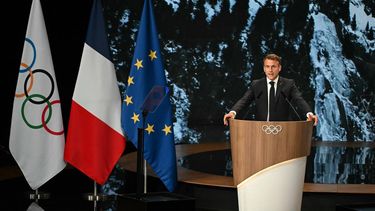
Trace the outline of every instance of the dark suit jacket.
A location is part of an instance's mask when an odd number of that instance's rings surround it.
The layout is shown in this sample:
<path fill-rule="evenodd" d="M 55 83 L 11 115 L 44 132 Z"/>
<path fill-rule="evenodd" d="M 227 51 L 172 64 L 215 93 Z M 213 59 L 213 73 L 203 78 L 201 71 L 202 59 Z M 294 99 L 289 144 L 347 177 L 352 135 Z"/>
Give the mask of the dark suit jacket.
<path fill-rule="evenodd" d="M 300 111 L 299 117 L 300 116 L 302 120 L 306 120 L 306 114 L 312 111 L 310 107 L 307 103 L 302 97 L 301 93 L 296 86 L 294 80 L 285 78 L 279 76 L 279 80 L 277 84 L 276 95 L 276 115 L 273 121 L 279 121 L 294 120 L 290 117 L 294 114 L 294 112 L 291 107 L 286 100 L 285 97 L 289 100 L 296 109 L 296 110 Z M 255 120 L 265 121 L 267 120 L 268 106 L 267 81 L 265 77 L 261 79 L 255 80 L 251 84 L 250 88 L 236 104 L 231 109 L 239 113 L 248 108 L 252 102 L 255 102 Z"/>

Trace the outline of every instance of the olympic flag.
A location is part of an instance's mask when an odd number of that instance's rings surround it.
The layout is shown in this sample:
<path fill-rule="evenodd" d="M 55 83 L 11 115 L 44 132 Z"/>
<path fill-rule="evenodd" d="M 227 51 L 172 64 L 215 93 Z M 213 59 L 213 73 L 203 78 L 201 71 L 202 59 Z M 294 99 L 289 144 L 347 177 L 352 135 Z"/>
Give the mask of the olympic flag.
<path fill-rule="evenodd" d="M 73 96 L 66 143 L 65 154 L 66 161 L 84 173 L 98 183 L 102 185 L 105 183 L 113 168 L 125 149 L 125 139 L 122 132 L 121 123 L 121 98 L 117 82 L 115 69 L 110 57 L 109 47 L 105 30 L 105 24 L 100 0 L 96 0 L 93 4 L 92 10 L 78 76 Z"/>
<path fill-rule="evenodd" d="M 59 96 L 49 44 L 43 15 L 40 2 L 39 0 L 33 0 L 31 8 L 21 62 L 13 107 L 9 146 L 11 153 L 19 166 L 31 188 L 35 190 L 53 177 L 65 168 L 66 164 L 63 159 L 65 141 L 63 124 Z"/>

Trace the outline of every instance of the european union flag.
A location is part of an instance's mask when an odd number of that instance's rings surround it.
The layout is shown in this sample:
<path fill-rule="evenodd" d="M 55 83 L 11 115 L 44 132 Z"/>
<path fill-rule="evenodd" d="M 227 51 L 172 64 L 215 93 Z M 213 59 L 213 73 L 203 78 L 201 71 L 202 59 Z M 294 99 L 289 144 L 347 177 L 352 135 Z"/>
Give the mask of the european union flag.
<path fill-rule="evenodd" d="M 155 22 L 151 0 L 145 0 L 139 29 L 131 68 L 127 83 L 127 87 L 122 108 L 122 127 L 124 128 L 125 134 L 132 143 L 137 147 L 137 130 L 143 126 L 142 112 L 141 107 L 147 95 L 155 85 L 166 87 L 166 80 L 158 39 L 158 35 Z M 163 100 L 155 112 L 148 114 L 145 120 L 144 149 L 144 157 L 153 170 L 165 185 L 169 191 L 173 191 L 177 182 L 176 157 L 174 140 L 172 116 L 172 110 L 168 95 Z"/>

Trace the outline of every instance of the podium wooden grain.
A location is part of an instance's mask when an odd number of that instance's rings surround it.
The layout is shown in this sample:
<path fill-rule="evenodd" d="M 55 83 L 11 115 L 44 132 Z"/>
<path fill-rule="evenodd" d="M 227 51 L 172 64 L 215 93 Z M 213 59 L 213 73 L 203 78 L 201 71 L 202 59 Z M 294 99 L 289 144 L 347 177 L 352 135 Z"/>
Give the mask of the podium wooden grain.
<path fill-rule="evenodd" d="M 253 121 L 230 119 L 230 130 L 231 148 L 234 186 L 236 186 L 250 176 L 268 167 L 281 162 L 295 158 L 307 156 L 310 154 L 313 122 L 309 121 L 293 121 L 275 122 Z"/>

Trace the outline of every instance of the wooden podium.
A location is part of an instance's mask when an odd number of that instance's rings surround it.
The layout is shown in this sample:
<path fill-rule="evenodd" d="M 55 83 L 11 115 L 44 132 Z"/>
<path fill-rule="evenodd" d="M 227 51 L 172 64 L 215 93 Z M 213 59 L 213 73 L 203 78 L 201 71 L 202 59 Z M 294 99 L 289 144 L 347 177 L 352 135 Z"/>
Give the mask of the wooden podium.
<path fill-rule="evenodd" d="M 275 164 L 292 159 L 307 156 L 310 154 L 311 143 L 313 124 L 311 121 L 291 121 L 275 122 L 253 121 L 230 119 L 230 132 L 233 174 L 234 184 L 236 186 L 244 180 L 256 173 Z"/>

